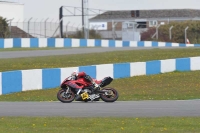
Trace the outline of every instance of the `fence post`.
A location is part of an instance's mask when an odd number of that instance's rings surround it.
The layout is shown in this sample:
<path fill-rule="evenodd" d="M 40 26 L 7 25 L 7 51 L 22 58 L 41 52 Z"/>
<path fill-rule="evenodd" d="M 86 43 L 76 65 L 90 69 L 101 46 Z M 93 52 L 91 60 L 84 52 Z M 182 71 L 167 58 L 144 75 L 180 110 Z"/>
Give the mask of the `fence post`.
<path fill-rule="evenodd" d="M 54 19 L 52 19 L 50 23 L 50 35 L 52 31 L 52 23 Z"/>
<path fill-rule="evenodd" d="M 48 17 L 45 21 L 45 39 L 46 37 L 46 23 L 49 18 Z"/>
<path fill-rule="evenodd" d="M 32 18 L 32 16 L 28 21 L 28 29 L 27 38 L 29 38 L 29 25 Z"/>
<path fill-rule="evenodd" d="M 114 28 L 115 28 L 114 24 L 114 20 L 112 20 L 112 34 L 113 40 L 115 40 L 114 33 Z"/>
<path fill-rule="evenodd" d="M 159 24 L 156 28 L 156 38 L 158 41 L 158 30 L 161 25 Z"/>
<path fill-rule="evenodd" d="M 11 37 L 11 19 L 10 21 L 9 31 L 10 33 L 10 39 Z"/>
<path fill-rule="evenodd" d="M 187 44 L 187 31 L 189 27 L 187 26 L 185 29 L 185 44 Z"/>
<path fill-rule="evenodd" d="M 43 19 L 40 21 L 40 38 L 42 34 L 41 33 L 41 26 Z"/>
<path fill-rule="evenodd" d="M 23 31 L 25 31 L 25 25 L 26 17 L 22 23 L 23 27 Z M 22 37 L 21 33 L 20 36 L 21 37 Z"/>
<path fill-rule="evenodd" d="M 169 29 L 169 38 L 171 41 L 172 35 L 171 31 L 173 27 L 172 25 Z"/>
<path fill-rule="evenodd" d="M 60 28 L 60 26 L 59 24 L 52 36 L 53 38 L 54 36 L 59 28 Z M 63 21 L 63 17 L 60 21 L 60 19 L 58 20 L 60 24 L 61 21 Z M 61 33 L 60 31 L 60 35 L 61 37 Z M 57 22 L 57 21 L 56 20 L 56 22 Z"/>
<path fill-rule="evenodd" d="M 36 36 L 35 30 L 35 26 L 36 20 L 39 18 L 36 18 L 34 22 L 34 36 Z"/>
<path fill-rule="evenodd" d="M 114 22 L 114 20 L 112 20 L 112 32 L 113 40 L 117 39 L 116 38 L 115 28 L 118 22 Z"/>
<path fill-rule="evenodd" d="M 68 30 L 68 26 L 70 22 L 71 21 L 69 21 L 66 26 L 66 38 L 68 37 L 68 33 L 67 35 Z"/>
<path fill-rule="evenodd" d="M 99 27 L 102 27 L 100 26 L 96 26 L 96 33 L 99 33 L 98 30 Z"/>
<path fill-rule="evenodd" d="M 57 21 L 56 19 L 55 26 L 54 32 L 57 28 L 58 26 L 60 29 L 60 22 L 59 24 L 60 20 L 59 18 Z M 61 34 L 61 33 L 59 30 L 59 38 Z"/>
<path fill-rule="evenodd" d="M 73 23 L 71 27 L 72 31 L 74 31 L 74 27 L 75 23 Z M 84 29 L 84 24 L 82 28 Z M 83 33 L 85 32 L 83 31 L 82 31 Z M 76 28 L 75 31 L 76 33 Z"/>
<path fill-rule="evenodd" d="M 14 18 L 11 19 L 7 21 L 10 21 L 9 32 L 10 32 L 10 36 L 9 36 L 11 39 L 11 24 L 13 19 L 14 21 Z"/>
<path fill-rule="evenodd" d="M 16 27 L 18 27 L 18 22 L 19 24 L 20 18 L 17 22 Z M 18 29 L 16 32 L 17 36 L 18 34 Z"/>

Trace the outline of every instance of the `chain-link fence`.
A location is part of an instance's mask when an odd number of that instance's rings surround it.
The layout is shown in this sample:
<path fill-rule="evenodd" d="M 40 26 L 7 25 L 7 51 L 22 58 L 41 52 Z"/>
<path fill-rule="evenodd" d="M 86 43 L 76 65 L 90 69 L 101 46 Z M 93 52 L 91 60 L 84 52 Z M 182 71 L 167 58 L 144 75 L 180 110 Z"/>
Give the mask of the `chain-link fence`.
<path fill-rule="evenodd" d="M 200 26 L 198 26 L 200 22 L 199 20 L 196 20 L 197 23 L 192 25 L 188 24 L 186 24 L 181 27 L 182 23 L 184 24 L 184 21 L 180 22 L 181 23 L 176 26 L 171 22 L 170 23 L 166 23 L 162 26 L 158 21 L 157 25 L 153 25 L 154 29 L 150 30 L 149 29 L 153 28 L 149 26 L 147 22 L 145 28 L 138 27 L 134 29 L 136 32 L 140 32 L 141 34 L 141 39 L 142 41 L 149 40 L 161 41 L 172 42 L 177 42 L 177 41 L 177 37 L 181 38 L 178 42 L 185 43 L 187 39 L 193 40 L 192 41 L 192 43 L 200 43 L 200 37 L 199 30 Z M 8 21 L 8 28 L 4 25 L 0 24 L 0 37 L 3 38 L 43 38 L 56 37 L 60 37 L 60 31 L 59 20 L 55 21 L 49 21 L 42 19 L 44 20 L 39 21 L 39 20 L 30 19 L 22 22 L 21 21 L 15 22 L 17 21 Z M 101 27 L 95 26 L 89 28 L 95 30 L 95 32 L 100 34 L 102 39 L 107 39 L 122 40 L 122 36 L 123 30 L 122 23 L 124 22 L 113 23 L 108 21 L 106 31 L 105 29 L 103 30 L 99 28 Z M 63 29 L 64 37 L 70 37 L 78 31 L 82 31 L 83 28 L 81 24 L 71 23 L 69 22 L 63 26 Z M 144 33 L 142 32 L 149 30 L 147 31 L 146 34 L 142 34 Z M 193 25 L 197 25 L 197 26 L 192 28 Z M 182 34 L 181 35 L 177 36 L 178 34 Z M 7 32 L 3 32 L 1 31 L 6 31 Z M 175 31 L 179 31 L 178 33 Z M 195 21 L 190 21 L 193 22 Z M 164 29 L 162 28 L 165 27 Z"/>
<path fill-rule="evenodd" d="M 42 22 L 11 22 L 9 26 L 10 32 L 10 37 L 13 38 L 34 38 L 32 37 L 40 38 L 53 37 L 53 35 L 59 35 L 59 23 L 55 22 L 44 22 L 40 21 Z"/>
<path fill-rule="evenodd" d="M 159 24 L 154 27 L 150 27 L 146 32 L 142 32 L 141 35 L 141 40 L 144 41 L 155 41 L 168 42 L 185 43 L 191 43 L 193 44 L 198 43 L 199 45 L 200 41 L 200 21 L 198 20 L 193 21 L 189 20 L 185 21 L 179 21 L 181 22 L 175 21 L 163 25 Z"/>
<path fill-rule="evenodd" d="M 60 37 L 60 30 L 59 21 L 55 22 L 50 22 L 40 21 L 42 22 L 34 21 L 36 22 L 30 21 L 22 21 L 24 22 L 18 21 L 19 22 L 12 21 L 8 21 L 8 26 L 7 26 L 0 24 L 0 28 L 1 30 L 0 34 L 0 38 L 43 38 L 56 37 Z M 102 39 L 113 39 L 114 36 L 115 38 L 116 39 L 121 38 L 122 34 L 119 28 L 117 28 L 113 30 L 112 28 L 108 28 L 107 30 L 100 30 L 98 26 L 94 26 L 96 27 L 91 27 L 90 30 L 94 30 L 96 33 L 101 35 Z M 83 29 L 82 25 L 80 24 L 77 25 L 76 23 L 68 23 L 63 26 L 63 33 L 64 37 L 69 37 L 74 34 L 76 34 L 77 31 L 82 31 Z M 6 29 L 6 32 L 2 32 L 5 31 L 1 29 Z"/>
<path fill-rule="evenodd" d="M 31 19 L 29 19 L 22 21 L 17 21 L 17 22 L 13 20 L 7 22 L 8 24 L 8 28 L 9 32 L 2 38 L 43 38 L 56 37 L 60 37 L 60 31 L 59 20 L 55 21 L 47 21 L 48 19 L 39 20 L 29 18 Z M 90 27 L 90 30 L 94 30 L 96 34 L 100 34 L 102 39 L 110 39 L 121 40 L 122 38 L 122 23 L 115 23 L 115 26 L 112 25 L 112 22 L 109 22 L 106 29 L 102 30 L 100 26 L 99 28 L 99 25 L 95 25 L 92 27 Z M 63 33 L 64 37 L 71 37 L 71 35 L 76 34 L 77 31 L 81 31 L 84 29 L 83 28 L 81 24 L 72 23 L 68 22 L 68 23 L 63 25 Z"/>
<path fill-rule="evenodd" d="M 30 20 L 18 21 L 8 21 L 8 27 L 9 35 L 7 32 L 6 36 L 3 36 L 3 38 L 41 38 L 56 37 L 60 37 L 60 31 L 59 20 L 55 21 L 47 21 L 47 19 L 45 20 L 37 21 L 33 19 L 28 19 Z M 107 29 L 108 30 L 100 30 L 98 26 L 90 27 L 90 30 L 94 30 L 96 33 L 101 35 L 102 39 L 121 39 L 122 37 L 121 28 L 118 28 L 121 26 L 116 25 L 115 29 L 114 27 L 113 29 L 111 24 L 107 24 L 109 25 Z M 72 23 L 68 22 L 67 24 L 63 25 L 63 31 L 64 37 L 69 37 L 74 34 L 78 31 L 82 31 L 83 29 L 82 25 L 80 24 Z"/>
<path fill-rule="evenodd" d="M 0 38 L 43 38 L 56 37 L 60 37 L 60 30 L 59 21 L 52 21 L 50 22 L 46 20 L 41 20 L 40 22 L 32 19 L 32 22 L 30 18 L 29 20 L 19 21 L 7 21 L 7 25 L 0 24 Z M 81 30 L 83 28 L 74 24 L 72 25 L 65 25 L 63 29 L 64 32 L 66 36 L 71 35 L 69 34 L 74 34 L 77 30 Z"/>

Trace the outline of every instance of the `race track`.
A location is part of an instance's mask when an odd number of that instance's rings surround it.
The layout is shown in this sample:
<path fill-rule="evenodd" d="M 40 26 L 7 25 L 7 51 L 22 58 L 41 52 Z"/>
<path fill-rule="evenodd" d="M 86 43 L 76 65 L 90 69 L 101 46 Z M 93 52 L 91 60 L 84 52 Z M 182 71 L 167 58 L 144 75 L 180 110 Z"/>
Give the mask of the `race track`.
<path fill-rule="evenodd" d="M 56 102 L 0 102 L 0 116 L 38 116 L 38 117 L 42 116 L 46 117 L 47 116 L 53 116 L 76 117 L 164 117 L 169 116 L 176 117 L 191 116 L 193 117 L 200 116 L 200 100 L 189 100 L 185 101 L 182 100 L 178 101 L 125 101 L 117 101 L 113 103 L 106 103 L 101 101 L 97 102 L 87 102 L 89 103 L 79 102 L 66 103 Z"/>
<path fill-rule="evenodd" d="M 99 102 L 90 102 L 86 103 L 82 102 L 63 103 L 59 102 L 0 102 L 0 116 L 54 116 L 77 117 L 148 117 L 179 116 L 200 116 L 200 100 L 185 100 L 187 101 L 182 100 L 178 101 L 174 100 L 160 101 L 155 101 L 117 101 L 113 103 L 106 103 L 101 101 Z M 149 49 L 154 49 L 152 48 L 132 48 L 126 47 L 128 48 L 75 48 L 55 50 L 45 50 L 23 51 L 4 51 L 0 52 L 0 58 L 10 58 L 33 57 L 40 56 L 59 55 L 79 54 L 90 53 L 96 53 L 112 51 L 134 50 Z M 166 49 L 171 49 L 169 48 L 163 48 Z"/>
<path fill-rule="evenodd" d="M 48 50 L 41 50 L 23 51 L 0 51 L 0 59 L 7 58 L 14 58 L 31 57 L 45 56 L 56 55 L 66 55 L 79 54 L 94 53 L 98 53 L 114 51 L 134 50 L 151 49 L 156 49 L 152 47 L 132 47 L 114 48 L 104 48 L 100 47 L 98 48 L 72 48 L 66 49 Z M 164 47 L 162 48 L 159 49 L 168 49 L 181 48 L 179 47 Z"/>

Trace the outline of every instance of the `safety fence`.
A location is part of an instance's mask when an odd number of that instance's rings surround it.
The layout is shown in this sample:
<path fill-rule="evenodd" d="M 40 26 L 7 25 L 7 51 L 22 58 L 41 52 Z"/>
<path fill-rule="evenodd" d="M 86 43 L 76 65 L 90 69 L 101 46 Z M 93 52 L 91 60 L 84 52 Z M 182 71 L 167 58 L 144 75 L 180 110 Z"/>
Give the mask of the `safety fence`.
<path fill-rule="evenodd" d="M 110 64 L 105 64 L 88 66 L 84 66 L 65 68 L 40 69 L 26 70 L 12 71 L 4 72 L 0 72 L 0 95 L 5 94 L 24 91 L 33 90 L 47 89 L 50 88 L 58 87 L 63 80 L 70 75 L 72 71 L 76 70 L 81 71 L 83 71 L 90 75 L 94 78 L 98 79 L 102 79 L 107 76 L 110 76 L 114 78 L 114 79 L 130 77 L 144 75 L 150 75 L 170 72 L 177 71 L 189 71 L 200 70 L 200 56 L 198 57 L 181 58 L 173 59 L 159 60 L 143 62 L 122 63 Z"/>
<path fill-rule="evenodd" d="M 106 40 L 86 39 L 79 39 L 61 38 L 14 38 L 10 39 L 0 39 L 0 48 L 31 48 L 50 47 L 74 47 L 200 47 L 200 44 L 183 44 L 179 43 L 163 42 L 142 41 L 122 41 L 110 40 Z"/>

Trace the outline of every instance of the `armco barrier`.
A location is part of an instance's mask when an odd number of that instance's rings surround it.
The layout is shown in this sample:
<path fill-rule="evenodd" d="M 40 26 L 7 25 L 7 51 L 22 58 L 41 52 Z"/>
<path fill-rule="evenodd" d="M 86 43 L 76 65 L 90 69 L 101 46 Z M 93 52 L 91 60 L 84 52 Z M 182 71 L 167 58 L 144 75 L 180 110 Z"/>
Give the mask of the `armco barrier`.
<path fill-rule="evenodd" d="M 94 78 L 99 79 L 101 79 L 107 76 L 111 76 L 115 79 L 142 75 L 148 75 L 157 74 L 176 71 L 189 71 L 200 70 L 200 56 L 198 57 L 182 58 L 162 60 L 149 61 L 145 62 L 122 63 L 112 64 L 106 64 L 90 66 L 85 66 L 65 68 L 42 69 L 24 70 L 18 71 L 0 72 L 0 95 L 5 94 L 24 91 L 30 90 L 45 89 L 57 87 L 59 86 L 61 82 L 75 70 L 84 71 L 90 75 Z"/>
<path fill-rule="evenodd" d="M 74 39 L 64 38 L 66 39 L 60 38 L 13 38 L 11 39 L 0 39 L 0 49 L 3 48 L 31 48 L 50 47 L 58 47 L 56 48 L 63 47 L 200 47 L 200 44 L 182 44 L 178 43 L 160 42 L 142 41 L 136 42 L 138 41 L 124 41 L 110 40 L 106 40 L 86 39 Z"/>

